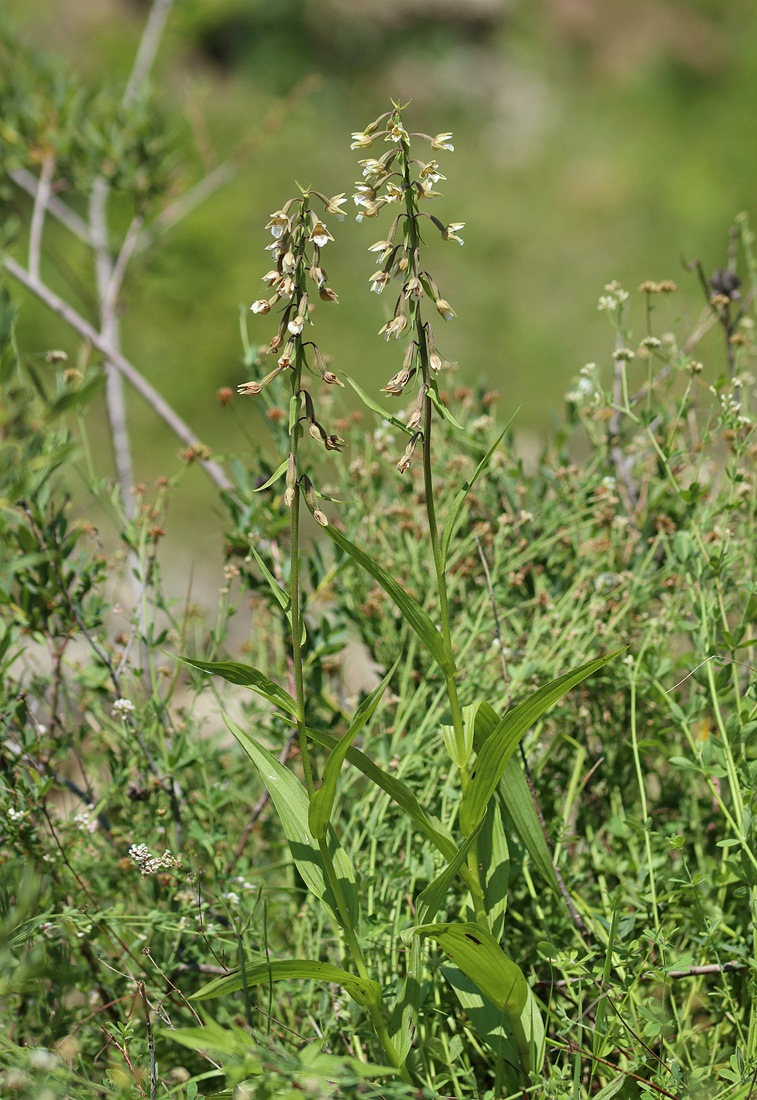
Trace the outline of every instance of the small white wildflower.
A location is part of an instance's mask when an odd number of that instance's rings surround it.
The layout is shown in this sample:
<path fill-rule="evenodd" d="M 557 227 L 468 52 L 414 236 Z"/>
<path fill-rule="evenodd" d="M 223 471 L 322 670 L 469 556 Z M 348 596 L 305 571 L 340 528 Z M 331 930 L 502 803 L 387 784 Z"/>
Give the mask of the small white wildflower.
<path fill-rule="evenodd" d="M 615 489 L 616 485 L 616 479 L 611 476 L 607 476 L 603 478 L 601 483 L 603 487 L 609 490 Z"/>
<path fill-rule="evenodd" d="M 78 826 L 81 831 L 93 834 L 97 831 L 97 819 L 93 818 L 90 811 L 82 811 L 74 816 L 73 821 Z"/>
<path fill-rule="evenodd" d="M 127 713 L 133 713 L 136 709 L 134 705 L 130 700 L 124 698 L 120 698 L 113 703 L 112 714 L 115 716 L 123 715 Z"/>
<path fill-rule="evenodd" d="M 269 222 L 266 227 L 270 229 L 273 237 L 277 240 L 281 238 L 286 230 L 289 228 L 289 219 L 283 211 L 279 210 L 271 214 Z"/>

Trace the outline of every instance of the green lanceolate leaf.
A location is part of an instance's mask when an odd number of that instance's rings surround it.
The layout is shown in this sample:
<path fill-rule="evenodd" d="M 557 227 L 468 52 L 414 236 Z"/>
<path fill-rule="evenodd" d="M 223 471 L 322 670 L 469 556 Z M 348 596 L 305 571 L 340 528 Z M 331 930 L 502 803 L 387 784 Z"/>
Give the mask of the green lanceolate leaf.
<path fill-rule="evenodd" d="M 288 593 L 284 590 L 268 568 L 265 562 L 251 543 L 250 549 L 258 565 L 276 600 L 284 612 L 291 629 L 291 599 Z M 301 616 L 301 645 L 304 645 L 306 638 L 306 626 L 304 616 Z"/>
<path fill-rule="evenodd" d="M 421 926 L 425 925 L 434 919 L 439 908 L 444 901 L 452 883 L 466 859 L 469 852 L 479 833 L 483 823 L 479 823 L 478 827 L 467 837 L 450 862 L 418 896 L 416 900 L 416 916 Z"/>
<path fill-rule="evenodd" d="M 413 434 L 406 424 L 381 407 L 348 375 L 341 372 L 343 377 L 345 377 L 365 405 L 384 420 L 403 433 L 408 435 Z"/>
<path fill-rule="evenodd" d="M 282 688 L 253 667 L 241 663 L 204 661 L 180 657 L 182 662 L 203 672 L 220 676 L 229 682 L 251 688 L 264 698 L 275 705 L 279 706 L 293 716 L 297 718 L 297 706 L 295 700 Z"/>
<path fill-rule="evenodd" d="M 309 807 L 309 824 L 315 839 L 323 839 L 326 835 L 333 808 L 339 775 L 348 750 L 353 741 L 373 715 L 398 665 L 399 657 L 375 690 L 361 703 L 349 728 L 331 753 L 324 768 L 321 787 L 312 796 Z"/>
<path fill-rule="evenodd" d="M 341 531 L 330 525 L 324 530 L 334 542 L 382 586 L 410 625 L 414 629 L 434 660 L 447 677 L 455 676 L 456 670 L 453 655 L 428 615 L 420 606 L 394 579 L 388 572 L 364 551 L 351 542 Z"/>
<path fill-rule="evenodd" d="M 442 418 L 447 420 L 452 426 L 461 431 L 465 431 L 465 427 L 458 421 L 444 403 L 441 398 L 438 391 L 438 387 L 435 380 L 431 378 L 431 383 L 428 392 L 428 396 Z"/>
<path fill-rule="evenodd" d="M 499 786 L 499 790 L 512 823 L 525 846 L 536 868 L 555 893 L 561 897 L 552 859 L 532 796 L 520 761 L 514 754 L 507 763 Z M 486 702 L 481 702 L 476 711 L 474 741 L 474 746 L 479 754 L 486 739 L 494 732 L 500 721 L 499 714 Z"/>
<path fill-rule="evenodd" d="M 497 942 L 501 940 L 504 932 L 507 907 L 510 864 L 509 847 L 498 800 L 492 799 L 482 821 L 476 852 L 479 868 L 479 874 L 484 896 L 484 905 L 489 921 L 489 927 Z"/>
<path fill-rule="evenodd" d="M 508 1093 L 519 1092 L 519 1078 L 509 1070 L 521 1061 L 521 1051 L 515 1039 L 515 1033 L 501 1009 L 497 1007 L 477 989 L 476 985 L 458 967 L 444 966 L 442 972 L 454 991 L 474 1031 L 494 1052 L 504 1069 L 505 1079 L 509 1083 Z M 526 1004 L 516 1025 L 517 1029 L 522 1034 L 521 1045 L 525 1056 L 525 1048 L 528 1047 L 528 1065 L 531 1070 L 538 1071 L 543 1063 L 545 1046 L 544 1041 L 545 1035 L 543 1019 L 534 995 L 529 988 Z"/>
<path fill-rule="evenodd" d="M 466 766 L 473 748 L 476 705 L 463 706 L 463 746 L 459 750 L 454 728 L 450 725 L 441 724 L 441 730 L 445 746 L 450 757 L 457 767 L 462 768 Z"/>
<path fill-rule="evenodd" d="M 261 492 L 272 486 L 284 473 L 287 470 L 289 461 L 287 457 L 267 480 L 265 483 L 257 487 L 252 491 L 256 493 Z"/>
<path fill-rule="evenodd" d="M 513 1035 L 523 1071 L 527 1075 L 531 1068 L 531 1051 L 522 1016 L 529 1001 L 529 989 L 523 972 L 505 953 L 490 932 L 476 923 L 424 924 L 413 931 L 415 935 L 435 940 L 458 969 L 473 982 L 477 989 L 502 1012 Z"/>
<path fill-rule="evenodd" d="M 449 547 L 456 523 L 468 493 L 477 480 L 487 467 L 493 455 L 510 426 L 512 417 L 490 449 L 479 462 L 470 478 L 466 481 L 456 495 L 450 508 L 444 530 L 441 545 L 442 562 L 446 565 Z"/>
<path fill-rule="evenodd" d="M 401 780 L 385 772 L 359 750 L 352 746 L 347 750 L 346 759 L 377 786 L 385 791 L 419 829 L 437 848 L 447 860 L 453 860 L 458 850 L 449 832 L 440 822 L 425 811 L 409 787 Z M 308 728 L 307 732 L 309 739 L 333 751 L 340 740 L 332 734 Z M 459 872 L 468 889 L 477 892 L 477 885 L 468 872 L 466 866 L 462 865 Z"/>
<path fill-rule="evenodd" d="M 286 979 L 308 979 L 337 984 L 344 988 L 356 1002 L 365 1007 L 379 1006 L 382 999 L 381 987 L 376 982 L 361 978 L 331 964 L 307 960 L 278 960 L 245 966 L 244 976 L 240 969 L 213 980 L 192 996 L 190 1000 L 206 1000 L 241 990 L 245 984 L 250 987 Z"/>
<path fill-rule="evenodd" d="M 552 681 L 509 710 L 485 742 L 476 760 L 469 784 L 462 798 L 460 808 L 460 825 L 464 835 L 468 834 L 482 818 L 487 806 L 503 775 L 508 762 L 523 735 L 544 713 L 568 691 L 602 667 L 623 650 L 619 649 L 608 656 L 594 660 Z"/>
<path fill-rule="evenodd" d="M 476 923 L 424 924 L 414 929 L 414 935 L 435 940 L 454 964 L 473 981 L 478 989 L 509 1017 L 520 1015 L 527 1001 L 528 986 L 523 972 L 504 952 L 491 933 Z"/>
<path fill-rule="evenodd" d="M 227 726 L 254 764 L 269 792 L 287 838 L 294 861 L 309 890 L 318 897 L 339 921 L 337 903 L 323 864 L 317 841 L 311 834 L 308 821 L 308 798 L 305 789 L 292 772 L 224 715 Z M 349 857 L 339 843 L 334 830 L 329 828 L 327 832 L 327 843 L 336 874 L 339 879 L 352 926 L 356 924 L 360 912 L 354 873 Z"/>

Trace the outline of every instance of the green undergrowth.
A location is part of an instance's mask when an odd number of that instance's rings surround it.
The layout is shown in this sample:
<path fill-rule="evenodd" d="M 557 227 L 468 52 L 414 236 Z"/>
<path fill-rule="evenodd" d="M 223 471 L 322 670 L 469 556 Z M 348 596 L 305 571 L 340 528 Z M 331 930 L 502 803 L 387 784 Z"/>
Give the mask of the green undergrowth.
<path fill-rule="evenodd" d="M 382 585 L 343 548 L 358 545 L 433 619 L 438 591 L 427 539 L 424 473 L 419 462 L 397 475 L 396 398 L 381 395 L 387 414 L 346 412 L 331 390 L 318 401 L 347 446 L 318 467 L 332 541 L 313 523 L 300 538 L 302 658 L 310 765 L 318 778 L 361 701 L 389 674 L 338 775 L 337 797 L 326 818 L 354 872 L 358 948 L 387 1007 L 400 998 L 411 954 L 419 949 L 420 980 L 405 1082 L 388 1060 L 369 1015 L 373 985 L 343 984 L 354 967 L 327 896 L 318 902 L 306 865 L 259 774 L 284 768 L 305 797 L 300 743 L 293 732 L 289 538 L 284 481 L 272 481 L 271 443 L 287 448 L 287 395 L 279 378 L 262 395 L 272 438 L 230 464 L 236 487 L 218 494 L 228 554 L 214 614 L 164 598 L 161 540 L 170 521 L 170 495 L 192 455 L 157 485 L 137 488 L 134 519 L 87 452 L 87 410 L 100 382 L 99 367 L 82 373 L 15 343 L 13 303 L 2 297 L 2 600 L 3 836 L 0 854 L 0 1075 L 4 1095 L 39 1098 L 160 1096 L 591 1097 L 750 1098 L 757 1075 L 757 1025 L 754 989 L 757 581 L 751 236 L 742 220 L 743 287 L 710 285 L 699 327 L 723 330 L 725 351 L 698 363 L 696 335 L 656 325 L 672 286 L 652 283 L 629 295 L 613 284 L 600 301 L 612 324 L 605 363 L 585 366 L 567 397 L 564 424 L 534 461 L 518 455 L 494 394 L 457 388 L 450 368 L 439 375 L 440 398 L 467 430 L 438 419 L 434 459 L 436 512 L 445 542 L 447 517 L 458 516 L 446 563 L 459 706 L 487 699 L 496 720 L 570 669 L 624 650 L 528 723 L 511 763 L 528 805 L 496 786 L 487 816 L 470 831 L 493 936 L 524 981 L 544 1034 L 528 1069 L 508 1015 L 449 959 L 440 928 L 481 925 L 465 880 L 454 872 L 428 832 L 457 833 L 461 804 L 445 672 Z M 121 540 L 115 555 L 69 503 L 83 484 Z M 411 935 L 433 893 L 436 932 Z M 472 748 L 481 754 L 488 715 L 479 709 Z M 491 457 L 458 509 L 458 496 L 492 446 Z M 225 662 L 225 680 L 203 673 L 212 662 Z M 317 963 L 302 976 L 287 960 Z M 244 398 L 228 412 L 244 418 Z"/>

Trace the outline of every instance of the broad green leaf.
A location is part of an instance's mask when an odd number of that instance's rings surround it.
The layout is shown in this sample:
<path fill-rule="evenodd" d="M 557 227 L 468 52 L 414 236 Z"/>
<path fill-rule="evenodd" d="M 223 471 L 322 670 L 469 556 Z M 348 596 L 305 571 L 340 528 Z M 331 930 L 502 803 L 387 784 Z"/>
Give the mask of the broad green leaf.
<path fill-rule="evenodd" d="M 515 1092 L 520 1082 L 518 1077 L 507 1069 L 518 1064 L 520 1053 L 504 1013 L 479 991 L 473 982 L 456 967 L 443 966 L 442 972 L 454 991 L 474 1031 L 493 1051 L 504 1068 L 506 1078 L 511 1082 L 509 1091 Z M 533 993 L 529 988 L 526 1002 L 518 1023 L 525 1042 L 528 1046 L 530 1069 L 536 1072 L 540 1070 L 544 1060 L 544 1042 L 545 1034 L 542 1016 Z"/>
<path fill-rule="evenodd" d="M 253 667 L 241 663 L 204 661 L 180 657 L 180 661 L 203 672 L 220 676 L 229 682 L 239 685 L 249 687 L 273 704 L 279 706 L 293 716 L 297 718 L 297 705 L 294 699 L 282 688 Z"/>
<path fill-rule="evenodd" d="M 252 492 L 261 492 L 270 487 L 278 480 L 287 469 L 288 465 L 288 456 L 267 480 L 264 484 L 255 488 Z"/>
<path fill-rule="evenodd" d="M 319 898 L 339 921 L 338 907 L 323 864 L 317 840 L 311 835 L 308 822 L 308 798 L 305 789 L 292 772 L 224 715 L 224 722 L 255 765 L 269 792 L 281 822 L 297 867 L 309 890 Z M 333 828 L 328 828 L 327 843 L 336 874 L 340 882 L 352 926 L 357 923 L 359 912 L 358 894 L 353 869 L 349 858 L 339 843 Z"/>
<path fill-rule="evenodd" d="M 200 1052 L 206 1051 L 231 1056 L 244 1056 L 248 1057 L 258 1050 L 257 1042 L 248 1031 L 237 1025 L 222 1025 L 211 1019 L 207 1019 L 205 1026 L 201 1026 L 175 1029 L 161 1029 L 161 1034 L 166 1038 L 177 1042 L 188 1049 Z M 246 1071 L 251 1073 L 251 1067 L 247 1064 Z"/>
<path fill-rule="evenodd" d="M 552 859 L 532 796 L 520 762 L 514 754 L 508 762 L 499 785 L 499 790 L 513 825 L 524 844 L 536 868 L 555 893 L 562 899 Z M 488 702 L 481 702 L 476 712 L 474 746 L 479 753 L 483 744 L 498 726 L 500 718 Z"/>
<path fill-rule="evenodd" d="M 443 534 L 441 545 L 442 563 L 446 565 L 451 540 L 457 520 L 468 493 L 479 477 L 486 469 L 493 455 L 510 426 L 513 416 L 498 437 L 493 445 L 480 461 L 471 476 L 463 485 L 456 495 L 449 510 Z"/>
<path fill-rule="evenodd" d="M 237 991 L 245 984 L 250 987 L 286 979 L 310 979 L 340 985 L 363 1007 L 374 1007 L 380 1005 L 382 998 L 381 988 L 376 982 L 356 976 L 338 967 L 324 962 L 305 960 L 277 960 L 246 966 L 243 977 L 241 970 L 235 970 L 224 976 L 213 980 L 192 996 L 190 1000 L 205 1000 Z"/>
<path fill-rule="evenodd" d="M 385 791 L 427 838 L 432 842 L 447 860 L 453 860 L 458 850 L 448 830 L 440 822 L 425 811 L 409 787 L 400 779 L 385 772 L 359 750 L 351 745 L 346 754 L 346 759 L 378 787 Z M 322 746 L 332 750 L 338 745 L 339 739 L 332 734 L 308 728 L 307 733 L 309 738 Z M 476 890 L 476 884 L 464 865 L 460 869 L 460 875 L 469 889 Z"/>
<path fill-rule="evenodd" d="M 330 525 L 324 530 L 334 542 L 382 586 L 419 637 L 437 664 L 447 677 L 454 677 L 456 670 L 453 656 L 439 632 L 428 615 L 420 606 L 397 582 L 388 572 L 364 551 L 351 542 L 341 531 Z"/>
<path fill-rule="evenodd" d="M 313 794 L 309 806 L 309 825 L 316 839 L 323 839 L 326 835 L 333 808 L 339 775 L 349 747 L 374 713 L 398 665 L 399 657 L 375 690 L 361 703 L 347 731 L 339 740 L 337 745 L 330 755 L 324 768 L 321 787 Z"/>
<path fill-rule="evenodd" d="M 340 372 L 347 380 L 363 402 L 370 409 L 384 420 L 403 433 L 409 435 L 412 433 L 405 423 L 400 420 L 377 404 L 349 375 Z"/>
<path fill-rule="evenodd" d="M 521 703 L 508 711 L 485 742 L 476 760 L 469 784 L 462 797 L 460 808 L 460 825 L 464 835 L 468 834 L 482 817 L 491 798 L 504 773 L 506 766 L 520 739 L 544 713 L 568 691 L 597 671 L 623 650 L 619 649 L 611 654 L 591 661 L 545 685 L 533 693 Z"/>
<path fill-rule="evenodd" d="M 511 1016 L 519 1017 L 526 1003 L 528 990 L 527 982 L 521 970 L 504 952 L 490 932 L 476 923 L 456 923 L 420 925 L 413 930 L 414 935 L 435 940 L 454 964 L 473 981 L 477 988 L 496 1006 L 504 1012 L 509 1020 Z"/>
<path fill-rule="evenodd" d="M 419 937 L 415 935 L 412 928 L 403 934 L 403 941 L 409 936 L 411 942 L 406 956 L 407 970 L 400 994 L 393 1010 L 390 1035 L 401 1062 L 405 1060 L 412 1045 L 420 1008 L 422 984 L 422 963 Z M 423 890 L 416 900 L 416 917 L 421 924 L 433 919 L 444 900 L 455 877 L 459 873 L 478 834 L 477 829 L 465 841 L 454 857 L 430 885 Z"/>
<path fill-rule="evenodd" d="M 493 798 L 483 820 L 476 851 L 480 877 L 484 895 L 484 902 L 492 933 L 497 941 L 501 940 L 504 930 L 507 905 L 510 863 L 509 850 L 498 801 Z"/>

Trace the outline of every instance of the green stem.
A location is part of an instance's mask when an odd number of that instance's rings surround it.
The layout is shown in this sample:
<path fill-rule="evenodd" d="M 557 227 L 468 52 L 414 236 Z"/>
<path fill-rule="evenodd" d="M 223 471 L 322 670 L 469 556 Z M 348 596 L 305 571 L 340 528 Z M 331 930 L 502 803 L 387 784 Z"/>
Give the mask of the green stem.
<path fill-rule="evenodd" d="M 423 323 L 419 301 L 411 303 L 411 314 L 414 324 L 424 390 L 422 409 L 422 460 L 425 502 L 438 591 L 442 636 L 448 649 L 452 649 L 450 619 L 445 567 L 441 551 L 435 505 L 431 446 L 433 406 L 428 394 L 431 386 L 431 372 L 426 328 Z M 406 237 L 413 275 L 419 276 L 419 241 L 415 192 L 411 182 L 409 150 L 403 141 L 400 159 L 404 183 L 407 223 Z M 458 695 L 455 674 L 446 676 L 446 687 L 458 758 L 465 761 L 465 743 L 462 714 Z M 477 888 L 470 891 L 476 919 L 484 927 L 490 927 L 481 889 L 478 865 L 477 847 L 475 841 L 468 858 L 469 873 Z M 465 790 L 469 780 L 467 763 L 460 767 L 461 789 Z"/>
<path fill-rule="evenodd" d="M 305 717 L 305 699 L 301 640 L 302 636 L 302 621 L 300 609 L 299 572 L 299 542 L 300 496 L 299 485 L 295 484 L 292 511 L 290 554 L 290 605 L 291 611 L 293 671 L 297 709 L 296 723 L 303 771 L 309 798 L 315 793 L 308 748 Z M 290 452 L 295 473 L 297 472 L 297 457 L 300 432 L 299 413 L 300 392 L 304 355 L 301 339 L 297 338 L 295 358 L 293 368 L 292 393 L 293 406 L 290 411 Z M 295 294 L 298 301 L 304 291 L 304 269 L 301 263 L 297 267 L 295 276 L 296 282 Z M 307 215 L 308 205 L 307 198 L 303 198 L 301 209 L 303 226 Z"/>
<path fill-rule="evenodd" d="M 333 892 L 344 937 L 358 973 L 361 978 L 369 980 L 369 975 L 361 949 L 352 925 L 352 920 L 341 885 L 336 873 L 326 839 L 320 839 L 318 843 L 321 856 L 328 880 Z M 400 1070 L 400 1077 L 406 1083 L 413 1083 L 406 1066 L 401 1062 L 389 1035 L 379 1005 L 368 1004 L 368 1008 L 375 1031 L 390 1065 Z"/>

